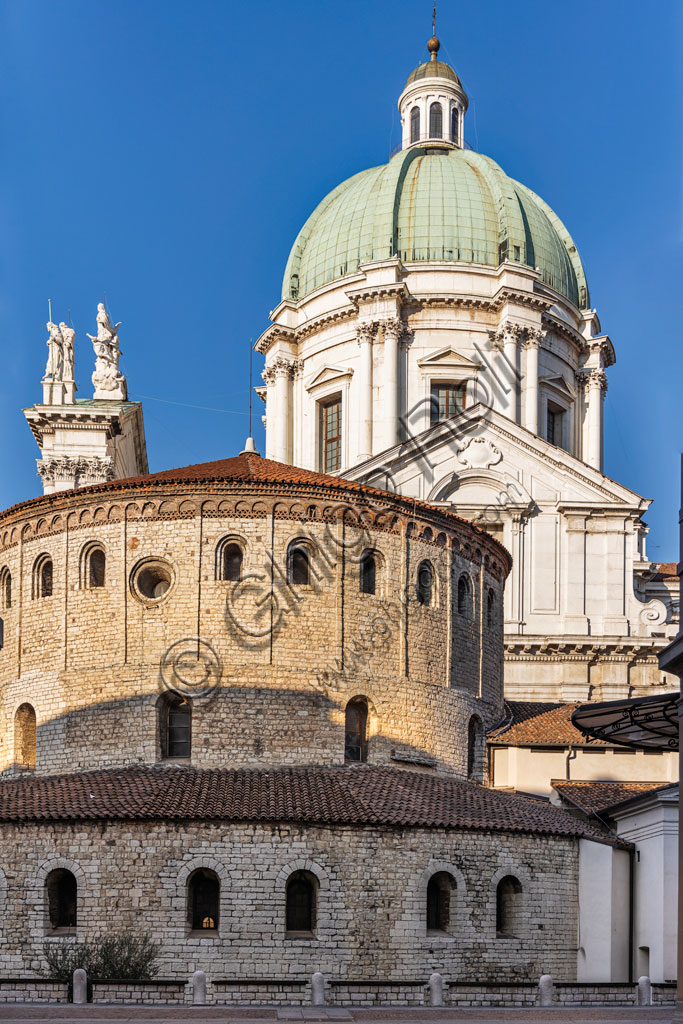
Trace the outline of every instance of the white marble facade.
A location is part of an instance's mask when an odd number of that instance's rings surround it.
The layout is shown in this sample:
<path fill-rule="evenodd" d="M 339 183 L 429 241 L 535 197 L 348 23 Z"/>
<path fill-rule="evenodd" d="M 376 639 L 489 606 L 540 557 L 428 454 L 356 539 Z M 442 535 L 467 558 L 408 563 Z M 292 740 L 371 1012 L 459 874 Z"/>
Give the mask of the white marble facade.
<path fill-rule="evenodd" d="M 369 262 L 298 297 L 284 298 L 271 314 L 272 323 L 255 345 L 265 356 L 264 387 L 257 389 L 266 403 L 266 457 L 366 481 L 432 502 L 448 504 L 494 533 L 513 554 L 514 566 L 505 591 L 506 695 L 515 699 L 576 700 L 632 696 L 676 687 L 658 668 L 657 653 L 677 631 L 678 581 L 663 581 L 646 557 L 644 515 L 650 502 L 603 473 L 603 417 L 608 368 L 615 362 L 614 348 L 594 309 L 582 308 L 546 283 L 538 269 L 503 258 L 498 266 L 443 260 L 403 260 L 397 256 Z M 328 465 L 322 438 L 324 408 L 338 400 L 340 459 Z M 452 418 L 433 423 L 432 394 L 438 384 L 463 397 L 464 409 Z M 405 121 L 420 83 L 410 82 L 399 103 L 404 125 L 403 148 L 412 148 Z M 572 242 L 555 217 L 556 226 L 573 259 L 579 260 Z M 455 98 L 463 93 L 460 86 L 446 84 Z M 441 146 L 461 147 L 462 136 Z M 426 96 L 434 82 L 422 80 Z"/>

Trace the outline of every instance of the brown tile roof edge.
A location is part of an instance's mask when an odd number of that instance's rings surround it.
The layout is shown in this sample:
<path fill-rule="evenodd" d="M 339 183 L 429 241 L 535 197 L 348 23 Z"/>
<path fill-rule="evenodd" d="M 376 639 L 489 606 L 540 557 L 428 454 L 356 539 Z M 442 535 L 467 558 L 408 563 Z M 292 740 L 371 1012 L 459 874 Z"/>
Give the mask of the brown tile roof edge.
<path fill-rule="evenodd" d="M 60 507 L 79 497 L 85 498 L 99 494 L 114 494 L 118 492 L 146 486 L 228 482 L 270 485 L 327 487 L 339 494 L 352 494 L 397 506 L 406 514 L 415 509 L 442 517 L 447 524 L 449 519 L 468 526 L 486 543 L 491 543 L 507 562 L 509 571 L 512 563 L 511 555 L 503 545 L 480 527 L 449 510 L 414 498 L 367 485 L 358 481 L 304 469 L 284 463 L 266 459 L 255 453 L 242 453 L 230 458 L 180 467 L 141 476 L 126 478 L 36 497 L 14 505 L 0 512 L 0 522 L 7 517 L 46 505 Z"/>
<path fill-rule="evenodd" d="M 653 563 L 657 576 L 665 580 L 679 579 L 677 570 L 679 566 L 674 562 L 662 562 L 658 563 Z"/>
<path fill-rule="evenodd" d="M 571 713 L 586 702 L 561 703 L 557 702 L 530 702 L 505 700 L 505 720 L 489 732 L 487 736 L 489 743 L 510 746 L 559 746 L 606 747 L 610 745 L 605 741 L 596 739 L 588 740 L 571 721 Z"/>
<path fill-rule="evenodd" d="M 186 766 L 136 766 L 57 775 L 0 779 L 0 823 L 27 822 L 208 820 L 264 823 L 285 822 L 315 826 L 347 826 L 457 829 L 549 835 L 614 844 L 616 838 L 561 809 L 502 793 L 459 779 L 379 766 L 295 767 L 268 769 L 199 769 Z"/>
<path fill-rule="evenodd" d="M 552 787 L 565 799 L 587 814 L 599 814 L 643 796 L 652 794 L 658 791 L 668 789 L 678 784 L 673 783 L 601 780 L 551 780 Z"/>

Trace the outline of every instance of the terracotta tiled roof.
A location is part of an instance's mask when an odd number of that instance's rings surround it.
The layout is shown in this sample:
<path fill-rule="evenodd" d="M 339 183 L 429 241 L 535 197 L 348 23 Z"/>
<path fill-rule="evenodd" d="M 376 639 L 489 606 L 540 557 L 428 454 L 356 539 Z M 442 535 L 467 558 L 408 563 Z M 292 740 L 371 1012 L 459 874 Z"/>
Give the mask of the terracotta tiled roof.
<path fill-rule="evenodd" d="M 448 777 L 385 767 L 297 767 L 274 769 L 200 769 L 174 766 L 132 767 L 62 775 L 0 779 L 0 822 L 110 820 L 205 820 L 296 823 L 314 825 L 346 825 L 449 828 L 532 833 L 572 837 L 589 836 L 606 842 L 608 836 L 563 810 Z"/>
<path fill-rule="evenodd" d="M 231 458 L 170 469 L 155 473 L 117 480 L 31 499 L 11 507 L 0 514 L 0 518 L 41 505 L 61 505 L 64 501 L 84 499 L 93 494 L 110 493 L 138 488 L 178 484 L 240 482 L 272 489 L 272 484 L 287 486 L 305 485 L 329 488 L 332 497 L 341 500 L 349 495 L 376 502 L 381 508 L 398 508 L 408 513 L 415 509 L 425 510 L 442 518 L 447 526 L 449 518 L 465 524 L 476 533 L 487 546 L 491 543 L 511 568 L 511 557 L 505 548 L 484 530 L 459 516 L 449 509 L 367 485 L 357 481 L 308 470 L 264 458 L 254 453 L 243 453 Z"/>
<path fill-rule="evenodd" d="M 593 814 L 603 812 L 631 798 L 661 789 L 669 788 L 670 783 L 652 782 L 579 781 L 552 780 L 553 788 L 566 800 L 588 814 Z"/>
<path fill-rule="evenodd" d="M 506 701 L 507 721 L 501 726 L 491 731 L 488 736 L 489 742 L 510 746 L 565 746 L 570 744 L 586 746 L 608 746 L 603 740 L 587 740 L 571 721 L 571 713 L 583 705 L 579 702 L 565 703 L 530 702 Z"/>
<path fill-rule="evenodd" d="M 678 580 L 677 563 L 673 562 L 663 562 L 661 563 L 653 563 L 653 568 L 656 573 L 656 578 L 664 580 Z"/>

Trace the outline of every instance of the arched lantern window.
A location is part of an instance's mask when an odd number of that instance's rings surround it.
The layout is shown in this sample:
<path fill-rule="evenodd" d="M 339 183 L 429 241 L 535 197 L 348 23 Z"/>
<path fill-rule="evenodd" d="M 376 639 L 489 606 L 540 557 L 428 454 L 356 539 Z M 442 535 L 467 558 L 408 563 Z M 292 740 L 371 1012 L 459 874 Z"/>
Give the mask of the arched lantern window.
<path fill-rule="evenodd" d="M 434 102 L 430 105 L 429 114 L 429 137 L 432 139 L 441 139 L 443 136 L 443 113 L 441 104 L 438 102 Z"/>
<path fill-rule="evenodd" d="M 420 110 L 418 106 L 414 106 L 411 111 L 410 116 L 410 139 L 411 143 L 419 142 L 420 136 Z"/>

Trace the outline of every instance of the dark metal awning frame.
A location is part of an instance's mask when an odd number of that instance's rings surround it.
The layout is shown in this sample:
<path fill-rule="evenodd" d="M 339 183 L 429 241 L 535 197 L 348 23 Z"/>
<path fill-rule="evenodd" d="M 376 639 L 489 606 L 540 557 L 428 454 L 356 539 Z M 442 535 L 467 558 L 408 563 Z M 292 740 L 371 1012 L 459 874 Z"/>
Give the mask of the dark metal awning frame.
<path fill-rule="evenodd" d="M 582 706 L 572 713 L 571 721 L 584 736 L 635 749 L 674 751 L 679 750 L 679 724 L 678 707 L 681 696 L 679 691 L 652 696 L 588 704 Z"/>

